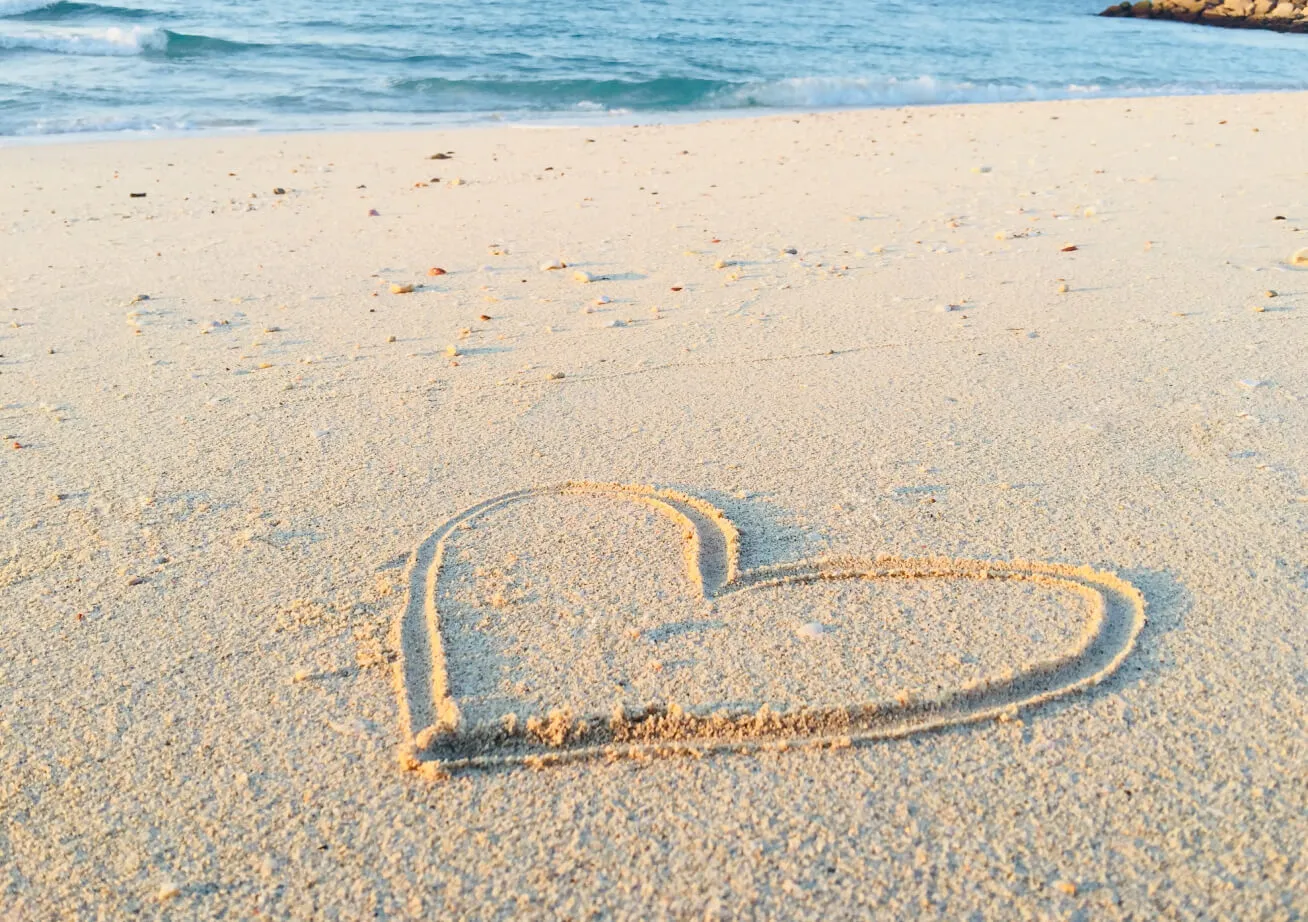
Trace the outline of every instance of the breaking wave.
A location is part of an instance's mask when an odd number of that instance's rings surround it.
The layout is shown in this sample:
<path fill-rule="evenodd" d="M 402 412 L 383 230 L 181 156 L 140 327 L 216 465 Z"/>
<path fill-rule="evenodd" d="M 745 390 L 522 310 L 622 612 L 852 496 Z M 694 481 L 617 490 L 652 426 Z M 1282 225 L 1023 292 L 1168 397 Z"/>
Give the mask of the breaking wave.
<path fill-rule="evenodd" d="M 180 33 L 160 28 L 134 26 L 132 27 L 37 29 L 25 31 L 0 32 L 0 49 L 15 52 L 40 52 L 66 55 L 107 56 L 156 55 L 174 57 L 229 53 L 255 48 L 259 46 L 200 35 Z"/>

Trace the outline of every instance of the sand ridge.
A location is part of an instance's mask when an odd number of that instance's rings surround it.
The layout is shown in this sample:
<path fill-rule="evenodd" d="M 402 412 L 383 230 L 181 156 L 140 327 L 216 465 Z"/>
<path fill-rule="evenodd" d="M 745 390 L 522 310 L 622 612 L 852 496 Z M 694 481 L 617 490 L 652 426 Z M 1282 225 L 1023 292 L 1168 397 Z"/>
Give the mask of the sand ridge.
<path fill-rule="evenodd" d="M 397 629 L 401 657 L 395 668 L 401 727 L 400 764 L 438 779 L 460 770 L 546 765 L 591 758 L 616 759 L 702 753 L 727 746 L 742 752 L 761 746 L 785 748 L 795 744 L 843 746 L 998 718 L 1092 687 L 1111 675 L 1127 659 L 1145 623 L 1145 599 L 1137 588 L 1119 576 L 1087 567 L 1027 560 L 993 561 L 947 557 L 831 556 L 740 571 L 740 532 L 723 510 L 683 492 L 646 485 L 570 481 L 558 485 L 521 489 L 475 504 L 447 520 L 412 554 L 408 575 L 409 595 Z M 681 530 L 683 554 L 691 586 L 708 600 L 754 589 L 822 581 L 985 580 L 1021 581 L 1059 590 L 1082 605 L 1083 628 L 1074 646 L 1018 671 L 969 682 L 929 698 L 901 696 L 896 701 L 824 702 L 786 711 L 717 708 L 689 710 L 674 702 L 630 711 L 617 705 L 610 714 L 576 714 L 565 702 L 542 715 L 492 722 L 466 722 L 449 678 L 437 596 L 450 537 L 494 510 L 549 495 L 616 498 L 647 506 L 673 521 Z"/>

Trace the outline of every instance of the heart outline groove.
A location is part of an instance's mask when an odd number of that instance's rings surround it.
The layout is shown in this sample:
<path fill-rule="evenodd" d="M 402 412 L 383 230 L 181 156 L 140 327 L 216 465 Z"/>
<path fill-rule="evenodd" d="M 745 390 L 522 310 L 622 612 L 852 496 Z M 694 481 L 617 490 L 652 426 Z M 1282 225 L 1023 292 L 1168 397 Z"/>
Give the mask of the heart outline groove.
<path fill-rule="evenodd" d="M 407 570 L 408 596 L 398 623 L 399 658 L 394 671 L 401 726 L 400 764 L 436 779 L 467 770 L 548 765 L 587 759 L 638 759 L 730 749 L 743 751 L 804 745 L 837 748 L 1014 716 L 1017 712 L 1089 689 L 1113 675 L 1130 654 L 1146 621 L 1144 596 L 1135 586 L 1115 574 L 1087 567 L 1027 560 L 998 561 L 943 557 L 830 556 L 740 571 L 740 533 L 724 512 L 704 500 L 681 492 L 642 485 L 574 481 L 513 491 L 468 507 L 442 524 L 412 553 Z M 623 499 L 651 508 L 681 527 L 683 554 L 692 588 L 709 602 L 749 590 L 830 580 L 996 580 L 1026 582 L 1079 597 L 1088 607 L 1076 645 L 1013 673 L 988 676 L 929 697 L 798 708 L 781 712 L 769 709 L 690 712 L 672 704 L 586 715 L 558 711 L 511 726 L 501 722 L 466 725 L 449 681 L 437 597 L 450 535 L 497 509 L 543 496 L 594 496 Z"/>

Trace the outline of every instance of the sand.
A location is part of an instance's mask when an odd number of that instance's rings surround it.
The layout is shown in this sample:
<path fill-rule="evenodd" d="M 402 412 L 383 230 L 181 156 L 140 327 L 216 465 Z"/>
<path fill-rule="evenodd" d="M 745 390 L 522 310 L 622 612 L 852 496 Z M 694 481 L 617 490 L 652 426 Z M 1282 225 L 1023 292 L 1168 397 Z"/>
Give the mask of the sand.
<path fill-rule="evenodd" d="M 455 771 L 550 765 L 581 759 L 649 758 L 726 749 L 743 754 L 762 746 L 846 746 L 987 720 L 1015 718 L 1020 711 L 1101 684 L 1126 661 L 1145 626 L 1145 600 L 1137 588 L 1113 574 L 1058 564 L 949 558 L 825 557 L 741 571 L 739 530 L 723 511 L 687 494 L 632 485 L 571 482 L 512 493 L 476 505 L 442 525 L 410 560 L 408 604 L 396 630 L 403 766 L 443 780 Z M 669 536 L 649 521 L 623 521 L 625 503 L 662 514 L 682 531 Z M 680 544 L 683 567 L 650 565 Z M 1007 654 L 999 662 L 979 663 L 979 651 Z M 634 571 L 611 562 L 629 558 L 640 562 Z M 821 644 L 795 642 L 841 634 Z"/>
<path fill-rule="evenodd" d="M 0 148 L 0 915 L 8 918 L 1075 919 L 1293 919 L 1306 914 L 1308 646 L 1308 266 L 1308 94 L 847 111 L 663 126 L 505 127 L 413 133 L 203 138 Z M 574 482 L 630 485 L 636 493 L 551 488 Z"/>

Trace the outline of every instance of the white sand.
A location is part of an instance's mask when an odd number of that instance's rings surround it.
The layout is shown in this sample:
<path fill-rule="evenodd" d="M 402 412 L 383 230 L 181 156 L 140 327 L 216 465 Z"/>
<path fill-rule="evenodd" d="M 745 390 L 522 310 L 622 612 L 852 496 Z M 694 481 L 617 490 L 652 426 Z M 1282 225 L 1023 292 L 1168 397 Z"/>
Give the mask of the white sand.
<path fill-rule="evenodd" d="M 851 918 L 1293 919 L 1307 914 L 1308 602 L 1308 268 L 1290 264 L 1308 241 L 1308 94 L 883 110 L 672 126 L 202 139 L 0 149 L 0 917 L 47 918 Z M 404 709 L 396 691 L 410 555 L 458 512 L 509 490 L 573 480 L 665 485 L 718 506 L 739 527 L 741 572 L 827 555 L 1041 561 L 1116 573 L 1144 593 L 1149 621 L 1117 670 L 1091 690 L 996 720 L 854 745 L 462 771 L 443 782 L 401 767 Z M 438 587 L 452 690 L 466 720 L 641 706 L 819 708 L 940 693 L 1024 671 L 1080 642 L 1083 605 L 1039 584 L 844 580 L 697 597 L 674 522 L 653 510 L 598 496 L 547 496 L 492 512 L 451 539 L 454 560 Z"/>

